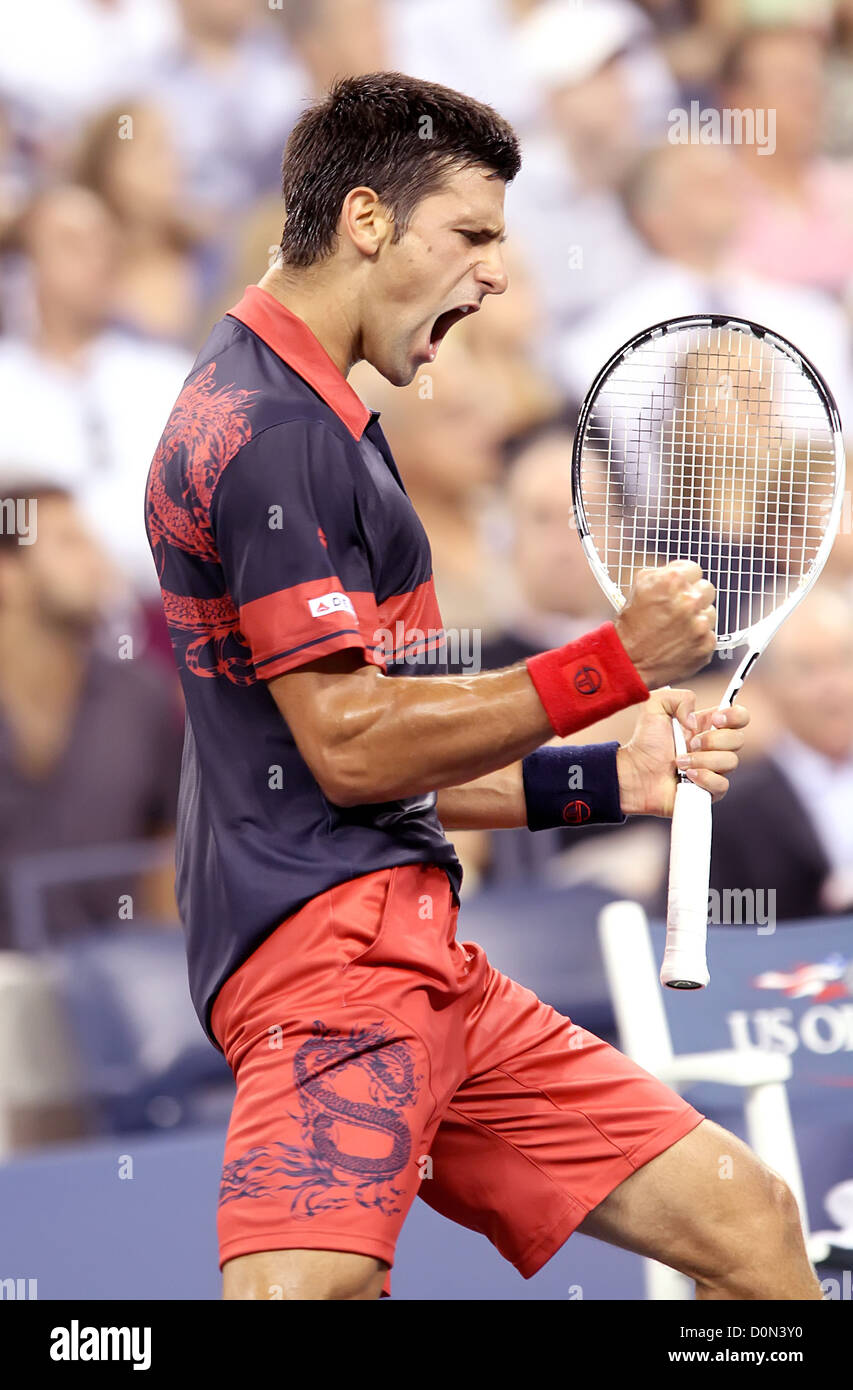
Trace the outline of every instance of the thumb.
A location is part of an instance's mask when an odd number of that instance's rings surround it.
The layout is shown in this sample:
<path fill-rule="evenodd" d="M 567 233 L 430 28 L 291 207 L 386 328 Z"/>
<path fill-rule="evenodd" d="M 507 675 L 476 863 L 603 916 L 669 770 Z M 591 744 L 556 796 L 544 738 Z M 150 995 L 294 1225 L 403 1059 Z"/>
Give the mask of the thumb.
<path fill-rule="evenodd" d="M 652 692 L 649 703 L 652 708 L 670 717 L 675 717 L 684 729 L 693 731 L 698 727 L 695 712 L 695 692 L 688 689 L 674 689 L 667 686 Z"/>

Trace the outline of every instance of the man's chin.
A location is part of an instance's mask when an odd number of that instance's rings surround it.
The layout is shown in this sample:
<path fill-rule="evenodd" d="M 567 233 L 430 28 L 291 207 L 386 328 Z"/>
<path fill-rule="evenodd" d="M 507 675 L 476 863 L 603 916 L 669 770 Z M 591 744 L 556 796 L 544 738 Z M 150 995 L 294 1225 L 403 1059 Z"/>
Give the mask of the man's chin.
<path fill-rule="evenodd" d="M 362 342 L 363 359 L 388 382 L 397 387 L 405 387 L 413 381 L 418 373 L 430 360 L 421 346 L 419 351 L 417 344 L 423 344 L 423 336 L 417 339 L 413 333 L 401 333 L 393 342 L 388 335 L 380 335 L 374 343 L 368 338 Z"/>
<path fill-rule="evenodd" d="M 402 363 L 392 363 L 386 362 L 381 364 L 377 362 L 370 363 L 389 383 L 397 387 L 404 387 L 410 384 L 414 378 L 419 368 L 418 362 L 408 358 Z"/>

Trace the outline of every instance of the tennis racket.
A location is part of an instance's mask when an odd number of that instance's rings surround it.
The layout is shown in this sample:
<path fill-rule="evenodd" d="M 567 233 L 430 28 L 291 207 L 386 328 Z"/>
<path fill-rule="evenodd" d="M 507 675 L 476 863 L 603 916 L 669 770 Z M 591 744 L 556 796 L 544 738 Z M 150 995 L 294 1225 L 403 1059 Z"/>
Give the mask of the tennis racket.
<path fill-rule="evenodd" d="M 717 652 L 730 654 L 745 648 L 719 707 L 729 707 L 771 637 L 820 575 L 838 528 L 844 483 L 844 455 L 837 407 L 828 387 L 811 363 L 786 339 L 753 322 L 712 315 L 675 318 L 642 331 L 616 352 L 598 373 L 582 406 L 573 452 L 572 483 L 575 520 L 591 569 L 615 609 L 623 607 L 637 571 L 681 559 L 696 562 L 717 591 Z M 671 831 L 666 948 L 660 977 L 663 984 L 680 989 L 703 988 L 709 981 L 706 953 L 711 836 L 711 796 L 679 772 Z M 687 752 L 683 730 L 673 719 L 676 753 Z"/>

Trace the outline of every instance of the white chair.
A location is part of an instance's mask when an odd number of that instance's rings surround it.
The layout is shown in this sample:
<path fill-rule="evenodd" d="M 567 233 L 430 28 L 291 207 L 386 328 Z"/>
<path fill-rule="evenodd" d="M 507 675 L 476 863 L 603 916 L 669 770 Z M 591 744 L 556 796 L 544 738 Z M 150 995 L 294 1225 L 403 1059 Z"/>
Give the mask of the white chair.
<path fill-rule="evenodd" d="M 44 1112 L 73 1106 L 80 1101 L 81 1084 L 78 1054 L 61 1003 L 55 971 L 43 957 L 12 951 L 0 951 L 0 1164 L 14 1154 L 32 1131 L 32 1117 Z"/>
<path fill-rule="evenodd" d="M 657 964 L 654 955 L 646 915 L 639 904 L 627 900 L 608 904 L 599 915 L 599 937 L 622 1050 L 645 1069 L 679 1092 L 698 1082 L 711 1082 L 743 1089 L 747 1136 L 752 1150 L 787 1182 L 797 1201 L 811 1260 L 825 1259 L 828 1249 L 824 1242 L 810 1239 L 803 1183 L 785 1084 L 791 1073 L 791 1063 L 786 1055 L 757 1048 L 674 1055 Z M 652 1260 L 645 1261 L 647 1298 L 657 1300 L 691 1299 L 691 1281 L 675 1271 Z"/>

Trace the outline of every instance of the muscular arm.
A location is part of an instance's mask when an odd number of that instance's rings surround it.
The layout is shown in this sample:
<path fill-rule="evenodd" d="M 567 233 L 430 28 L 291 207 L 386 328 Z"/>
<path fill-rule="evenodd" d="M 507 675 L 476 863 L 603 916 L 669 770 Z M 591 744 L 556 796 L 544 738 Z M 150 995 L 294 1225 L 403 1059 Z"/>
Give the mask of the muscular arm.
<path fill-rule="evenodd" d="M 601 686 L 601 673 L 594 664 L 585 667 L 576 645 L 534 660 L 547 666 L 535 685 L 526 665 L 472 676 L 386 677 L 356 649 L 345 649 L 270 679 L 269 688 L 291 730 L 301 754 L 328 800 L 343 806 L 377 803 L 457 787 L 509 766 L 549 740 L 555 728 L 565 736 L 601 718 L 603 710 L 590 699 Z M 637 687 L 653 678 L 671 679 L 675 671 L 704 665 L 714 647 L 712 589 L 701 577 L 699 566 L 677 561 L 662 569 L 640 572 L 627 603 L 615 623 L 616 639 L 602 628 L 588 639 L 611 667 L 612 689 L 605 683 L 610 711 L 638 700 Z M 561 710 L 553 726 L 542 702 L 557 698 Z M 597 677 L 598 685 L 582 691 L 580 677 Z M 572 650 L 574 666 L 560 667 L 561 654 Z M 553 688 L 540 697 L 543 677 Z"/>
<path fill-rule="evenodd" d="M 391 800 L 468 783 L 500 768 L 505 770 L 553 736 L 553 731 L 525 666 L 475 676 L 385 677 L 357 652 L 343 651 L 269 681 L 269 688 L 296 739 L 299 750 L 325 794 L 336 804 L 344 806 Z"/>
<path fill-rule="evenodd" d="M 528 824 L 520 760 L 509 766 L 463 785 L 446 788 L 439 792 L 437 800 L 438 816 L 446 830 L 523 828 Z"/>

